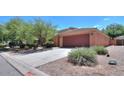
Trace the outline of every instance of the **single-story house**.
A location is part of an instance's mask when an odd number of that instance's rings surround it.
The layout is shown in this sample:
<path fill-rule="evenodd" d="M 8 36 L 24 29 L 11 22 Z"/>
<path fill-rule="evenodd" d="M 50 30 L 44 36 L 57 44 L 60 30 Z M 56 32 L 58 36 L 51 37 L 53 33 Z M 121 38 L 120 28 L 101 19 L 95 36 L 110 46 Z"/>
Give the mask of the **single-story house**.
<path fill-rule="evenodd" d="M 97 46 L 106 46 L 110 45 L 110 41 L 111 41 L 110 37 L 97 29 L 98 28 L 67 28 L 69 29 L 65 29 L 60 31 L 59 32 L 56 36 L 54 40 L 55 45 L 59 47 L 82 47 Z"/>
<path fill-rule="evenodd" d="M 115 38 L 115 41 L 116 45 L 124 45 L 124 36 L 119 36 Z"/>

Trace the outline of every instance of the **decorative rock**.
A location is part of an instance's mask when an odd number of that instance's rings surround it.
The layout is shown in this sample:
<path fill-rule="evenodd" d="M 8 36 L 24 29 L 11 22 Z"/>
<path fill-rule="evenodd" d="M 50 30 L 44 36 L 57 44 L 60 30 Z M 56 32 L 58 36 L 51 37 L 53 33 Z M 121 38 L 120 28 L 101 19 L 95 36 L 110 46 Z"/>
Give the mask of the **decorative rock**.
<path fill-rule="evenodd" d="M 108 54 L 105 56 L 110 57 L 110 55 Z"/>
<path fill-rule="evenodd" d="M 109 60 L 108 64 L 111 65 L 117 65 L 117 61 L 114 59 L 110 60 Z"/>

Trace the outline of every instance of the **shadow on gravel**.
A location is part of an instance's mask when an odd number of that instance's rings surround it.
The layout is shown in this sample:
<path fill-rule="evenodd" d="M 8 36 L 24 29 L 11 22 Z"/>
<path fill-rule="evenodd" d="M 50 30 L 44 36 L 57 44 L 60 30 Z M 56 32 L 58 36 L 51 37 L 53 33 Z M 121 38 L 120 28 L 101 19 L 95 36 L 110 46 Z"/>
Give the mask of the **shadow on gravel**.
<path fill-rule="evenodd" d="M 0 53 L 5 52 L 11 51 L 7 48 L 0 48 Z"/>
<path fill-rule="evenodd" d="M 44 49 L 40 49 L 32 50 L 34 49 L 23 50 L 25 49 L 21 50 L 15 50 L 11 51 L 11 52 L 19 54 L 21 54 L 25 55 L 34 53 L 46 51 L 48 50 L 52 50 L 52 48 L 42 48 Z"/>

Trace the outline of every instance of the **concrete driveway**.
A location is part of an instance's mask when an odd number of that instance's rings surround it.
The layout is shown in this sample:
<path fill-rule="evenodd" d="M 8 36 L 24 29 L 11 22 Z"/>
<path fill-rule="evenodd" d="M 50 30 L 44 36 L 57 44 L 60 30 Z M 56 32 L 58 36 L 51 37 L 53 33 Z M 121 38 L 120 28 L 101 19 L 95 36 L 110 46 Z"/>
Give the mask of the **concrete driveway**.
<path fill-rule="evenodd" d="M 71 49 L 62 48 L 59 48 L 55 49 L 42 52 L 34 53 L 26 55 L 12 55 L 12 57 L 20 60 L 21 61 L 34 67 L 38 67 L 39 66 L 47 63 L 50 62 L 54 61 L 61 58 L 66 57 L 71 50 Z"/>

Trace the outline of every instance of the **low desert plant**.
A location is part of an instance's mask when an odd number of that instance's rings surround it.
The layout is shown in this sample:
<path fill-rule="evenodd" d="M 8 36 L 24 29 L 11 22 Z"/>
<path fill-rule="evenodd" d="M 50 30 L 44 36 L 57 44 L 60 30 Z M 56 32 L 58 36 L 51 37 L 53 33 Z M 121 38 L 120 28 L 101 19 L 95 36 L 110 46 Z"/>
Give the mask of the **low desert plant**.
<path fill-rule="evenodd" d="M 26 46 L 30 49 L 34 47 L 34 44 L 26 44 Z"/>
<path fill-rule="evenodd" d="M 97 51 L 95 52 L 99 55 L 106 55 L 108 52 L 106 48 L 102 46 L 95 46 L 91 48 L 95 51 Z"/>
<path fill-rule="evenodd" d="M 0 48 L 5 48 L 7 46 L 4 44 L 0 43 Z"/>
<path fill-rule="evenodd" d="M 68 61 L 76 65 L 79 64 L 79 65 L 92 66 L 96 64 L 97 63 L 96 60 L 96 53 L 93 49 L 87 48 L 76 48 L 78 49 L 73 49 L 70 53 L 69 51 L 68 57 Z"/>
<path fill-rule="evenodd" d="M 52 48 L 54 45 L 55 44 L 51 41 L 48 42 L 43 45 L 47 48 Z"/>

